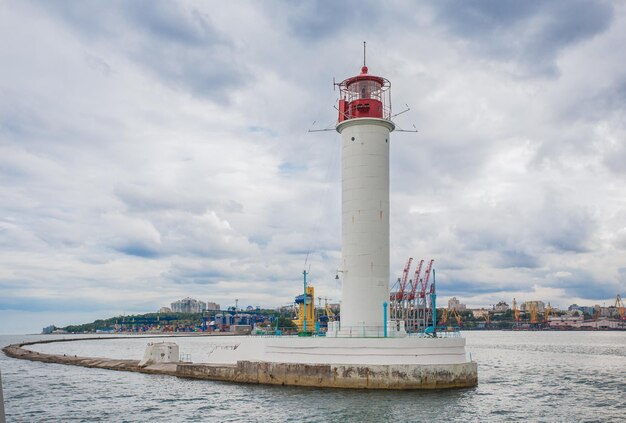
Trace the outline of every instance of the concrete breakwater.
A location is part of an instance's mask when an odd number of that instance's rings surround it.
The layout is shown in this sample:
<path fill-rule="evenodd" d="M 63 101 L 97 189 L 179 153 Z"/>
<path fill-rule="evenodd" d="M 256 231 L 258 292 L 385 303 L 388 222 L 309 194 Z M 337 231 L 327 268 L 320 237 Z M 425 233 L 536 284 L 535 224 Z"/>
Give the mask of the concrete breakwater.
<path fill-rule="evenodd" d="M 161 364 L 145 367 L 139 367 L 139 360 L 112 359 L 104 358 L 84 357 L 66 354 L 62 355 L 49 354 L 41 353 L 24 348 L 25 346 L 39 344 L 58 342 L 70 342 L 76 340 L 61 339 L 56 340 L 52 340 L 29 342 L 8 345 L 1 350 L 8 356 L 13 358 L 52 363 L 104 369 L 146 373 L 176 375 L 176 364 Z M 90 340 L 113 339 L 101 337 L 99 338 L 82 338 L 79 340 Z"/>
<path fill-rule="evenodd" d="M 243 383 L 366 389 L 430 389 L 471 387 L 477 385 L 477 366 L 475 362 L 448 364 L 425 364 L 421 365 L 391 364 L 369 364 L 350 365 L 346 364 L 294 363 L 240 360 L 233 364 L 197 363 L 162 363 L 141 367 L 138 360 L 127 360 L 47 354 L 41 353 L 24 348 L 25 346 L 42 343 L 72 341 L 63 339 L 15 344 L 6 347 L 2 350 L 7 356 L 28 360 L 114 370 L 156 374 L 163 374 L 186 378 L 213 380 Z"/>

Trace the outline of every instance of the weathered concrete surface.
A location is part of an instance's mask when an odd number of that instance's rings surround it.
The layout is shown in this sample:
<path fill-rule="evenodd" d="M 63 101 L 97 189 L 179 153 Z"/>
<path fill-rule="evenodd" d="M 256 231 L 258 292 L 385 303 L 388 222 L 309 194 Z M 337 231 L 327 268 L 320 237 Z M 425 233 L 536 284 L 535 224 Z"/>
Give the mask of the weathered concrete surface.
<path fill-rule="evenodd" d="M 191 378 L 249 383 L 342 388 L 371 389 L 394 389 L 398 390 L 456 388 L 477 386 L 477 364 L 473 362 L 455 364 L 433 365 L 372 365 L 362 366 L 282 363 L 239 361 L 236 365 L 178 364 L 177 375 Z"/>
<path fill-rule="evenodd" d="M 41 343 L 41 341 L 9 345 L 2 350 L 8 356 L 20 359 L 104 369 L 168 375 L 189 378 L 246 383 L 339 388 L 374 389 L 395 389 L 399 390 L 455 388 L 472 387 L 478 385 L 477 364 L 473 362 L 445 364 L 401 364 L 383 365 L 379 364 L 357 365 L 285 363 L 256 361 L 238 361 L 234 364 L 216 364 L 162 363 L 140 368 L 138 360 L 124 360 L 45 354 L 23 348 L 24 346 Z M 52 340 L 43 342 L 62 342 L 68 340 Z"/>

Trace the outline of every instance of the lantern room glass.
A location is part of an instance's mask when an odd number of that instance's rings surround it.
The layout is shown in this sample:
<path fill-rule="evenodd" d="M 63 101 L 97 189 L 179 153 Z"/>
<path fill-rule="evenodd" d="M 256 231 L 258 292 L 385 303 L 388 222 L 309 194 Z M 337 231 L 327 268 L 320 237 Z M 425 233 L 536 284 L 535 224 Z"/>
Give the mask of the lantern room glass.
<path fill-rule="evenodd" d="M 379 82 L 372 80 L 361 80 L 350 84 L 347 88 L 347 90 L 353 93 L 353 96 L 349 96 L 355 99 L 372 99 L 381 100 L 381 90 L 382 86 Z"/>

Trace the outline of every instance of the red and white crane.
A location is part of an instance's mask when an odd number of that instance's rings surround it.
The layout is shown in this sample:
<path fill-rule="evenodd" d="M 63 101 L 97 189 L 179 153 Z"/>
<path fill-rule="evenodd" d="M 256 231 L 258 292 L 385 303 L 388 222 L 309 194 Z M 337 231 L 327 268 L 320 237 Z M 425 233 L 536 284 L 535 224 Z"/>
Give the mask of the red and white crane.
<path fill-rule="evenodd" d="M 399 286 L 397 291 L 391 293 L 390 300 L 395 301 L 399 301 L 403 300 L 409 273 L 410 269 L 413 259 L 414 258 L 410 257 L 407 262 L 403 270 L 403 273 L 401 279 L 399 279 Z"/>
<path fill-rule="evenodd" d="M 420 298 L 425 298 L 429 278 L 434 261 L 435 260 L 431 259 L 426 269 L 423 281 L 422 282 L 420 294 Z"/>
<path fill-rule="evenodd" d="M 416 290 L 417 292 L 417 287 L 419 282 L 419 278 L 424 261 L 423 259 L 422 259 L 419 264 L 414 275 L 414 277 L 412 281 L 412 287 L 411 292 L 409 296 L 409 300 L 411 300 L 415 298 Z"/>

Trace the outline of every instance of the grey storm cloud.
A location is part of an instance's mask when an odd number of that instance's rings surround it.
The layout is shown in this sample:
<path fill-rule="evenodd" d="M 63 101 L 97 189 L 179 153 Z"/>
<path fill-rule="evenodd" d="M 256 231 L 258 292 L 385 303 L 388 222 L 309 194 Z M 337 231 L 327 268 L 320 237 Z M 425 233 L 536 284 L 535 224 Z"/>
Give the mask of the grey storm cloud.
<path fill-rule="evenodd" d="M 74 298 L 42 298 L 30 297 L 28 301 L 23 301 L 23 299 L 18 297 L 0 298 L 0 310 L 5 310 L 35 312 L 47 311 L 60 312 L 71 310 L 75 312 L 96 311 L 103 311 L 108 310 L 109 304 L 105 301 L 102 302 L 78 300 Z"/>
<path fill-rule="evenodd" d="M 363 1 L 358 3 L 352 2 L 329 2 L 314 0 L 314 1 L 298 3 L 280 2 L 278 8 L 287 7 L 294 16 L 289 23 L 290 31 L 298 37 L 304 40 L 317 43 L 327 41 L 347 32 L 356 25 L 364 25 L 369 29 L 378 28 L 388 22 L 383 11 L 386 5 L 375 1 Z"/>
<path fill-rule="evenodd" d="M 159 0 L 130 2 L 116 1 L 107 3 L 106 13 L 99 13 L 101 7 L 94 1 L 88 1 L 77 4 L 73 2 L 60 2 L 56 4 L 39 4 L 47 9 L 59 19 L 69 24 L 81 36 L 93 43 L 122 48 L 128 58 L 153 73 L 162 81 L 191 94 L 205 97 L 221 103 L 229 100 L 232 89 L 238 88 L 252 77 L 227 34 L 220 33 L 215 27 L 209 15 L 177 3 Z M 90 58 L 89 64 L 109 74 L 115 68 L 102 58 Z"/>
<path fill-rule="evenodd" d="M 501 250 L 497 252 L 500 254 L 499 260 L 495 265 L 496 267 L 505 268 L 536 268 L 540 267 L 541 263 L 540 259 L 522 250 L 514 249 L 507 250 Z"/>
<path fill-rule="evenodd" d="M 444 1 L 434 3 L 440 21 L 453 34 L 465 41 L 475 51 L 495 59 L 516 61 L 522 66 L 525 73 L 543 73 L 551 76 L 558 72 L 555 63 L 556 57 L 563 49 L 589 38 L 608 29 L 613 19 L 613 5 L 609 2 L 586 0 L 569 1 L 563 0 L 544 2 L 536 0 L 524 1 L 507 0 L 495 2 L 487 0 L 472 0 L 464 2 Z"/>
<path fill-rule="evenodd" d="M 213 285 L 225 280 L 229 279 L 233 276 L 231 272 L 227 272 L 218 270 L 213 267 L 192 267 L 177 265 L 179 266 L 174 267 L 164 274 L 164 277 L 175 283 L 187 284 L 191 281 L 196 284 L 209 285 Z"/>
<path fill-rule="evenodd" d="M 604 279 L 595 275 L 587 269 L 573 268 L 568 271 L 563 272 L 565 275 L 552 276 L 548 282 L 549 286 L 557 288 L 566 288 L 582 298 L 588 298 L 596 301 L 605 299 L 615 297 L 615 289 L 620 287 L 613 284 L 609 283 Z"/>

